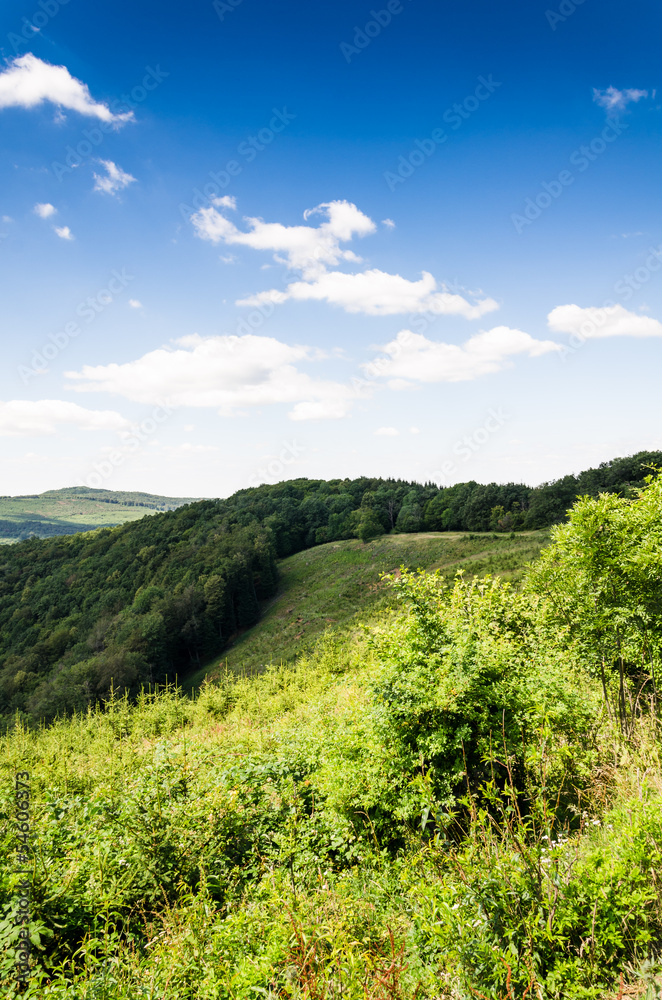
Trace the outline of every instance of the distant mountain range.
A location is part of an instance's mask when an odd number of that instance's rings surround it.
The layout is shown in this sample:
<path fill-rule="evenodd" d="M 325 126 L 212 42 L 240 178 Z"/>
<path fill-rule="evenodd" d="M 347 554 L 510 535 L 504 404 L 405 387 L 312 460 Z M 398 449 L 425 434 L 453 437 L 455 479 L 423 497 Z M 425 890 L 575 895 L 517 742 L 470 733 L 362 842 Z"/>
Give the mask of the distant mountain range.
<path fill-rule="evenodd" d="M 173 510 L 199 499 L 190 497 L 167 497 L 140 492 L 115 491 L 82 487 L 72 487 L 58 490 L 50 490 L 38 495 L 0 497 L 0 543 L 15 542 L 31 537 L 43 538 L 70 534 L 139 519 L 153 512 Z"/>

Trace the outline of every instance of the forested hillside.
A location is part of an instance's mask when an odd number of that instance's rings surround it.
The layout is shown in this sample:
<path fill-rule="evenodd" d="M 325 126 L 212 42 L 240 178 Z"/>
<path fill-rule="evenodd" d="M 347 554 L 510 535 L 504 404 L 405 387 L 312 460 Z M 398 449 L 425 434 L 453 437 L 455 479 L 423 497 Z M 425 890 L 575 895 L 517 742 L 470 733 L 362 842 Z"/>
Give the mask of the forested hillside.
<path fill-rule="evenodd" d="M 274 593 L 276 578 L 273 544 L 269 532 L 253 521 L 245 527 L 226 523 L 213 504 L 202 503 L 120 527 L 45 541 L 30 540 L 3 552 L 0 574 L 0 622 L 3 650 L 0 686 L 3 715 L 24 709 L 34 718 L 51 718 L 59 712 L 83 708 L 109 693 L 111 686 L 136 693 L 142 685 L 161 683 L 222 646 L 229 635 L 257 620 L 260 600 Z"/>
<path fill-rule="evenodd" d="M 46 540 L 31 539 L 3 550 L 0 556 L 0 717 L 8 719 L 18 710 L 31 719 L 51 719 L 58 713 L 84 708 L 108 696 L 111 687 L 136 694 L 142 686 L 183 675 L 217 653 L 235 632 L 257 621 L 261 601 L 276 592 L 276 560 L 321 543 L 356 537 L 366 542 L 390 531 L 401 533 L 456 530 L 509 532 L 527 528 L 542 528 L 559 521 L 580 491 L 592 496 L 604 490 L 630 494 L 647 473 L 645 466 L 662 459 L 660 453 L 641 453 L 532 490 L 524 486 L 468 483 L 448 488 L 382 479 L 316 481 L 303 479 L 238 492 L 227 500 L 203 501 L 116 528 Z"/>
<path fill-rule="evenodd" d="M 566 512 L 579 496 L 598 496 L 602 491 L 632 495 L 633 490 L 642 486 L 652 467 L 662 466 L 662 452 L 640 452 L 633 456 L 603 463 L 598 467 L 532 488 L 519 484 L 481 484 L 471 481 L 447 487 L 394 480 L 370 479 L 318 481 L 298 480 L 238 492 L 222 504 L 243 523 L 249 518 L 256 518 L 273 529 L 279 557 L 319 543 L 357 536 L 365 540 L 391 530 L 402 532 L 433 531 L 506 531 L 543 529 L 564 520 Z"/>
<path fill-rule="evenodd" d="M 32 731 L 19 722 L 0 738 L 0 816 L 16 815 L 15 780 L 21 779 L 20 822 L 0 827 L 0 993 L 12 1000 L 391 1000 L 654 1000 L 662 987 L 662 766 L 660 762 L 659 680 L 662 663 L 662 478 L 638 495 L 580 500 L 517 589 L 497 578 L 443 580 L 436 574 L 403 570 L 386 581 L 396 601 L 351 635 L 323 635 L 306 656 L 253 677 L 226 674 L 192 699 L 172 690 L 130 699 L 111 698 L 101 707 Z M 196 508 L 166 516 L 172 547 L 161 568 L 166 601 L 183 559 L 233 560 L 233 530 L 224 531 L 208 508 L 207 538 L 195 529 Z M 15 974 L 22 918 L 32 945 L 28 982 L 20 987 Z M 252 545 L 258 566 L 264 529 L 238 528 L 240 548 Z M 116 533 L 127 555 L 134 530 Z M 29 916 L 18 909 L 29 890 Z"/>

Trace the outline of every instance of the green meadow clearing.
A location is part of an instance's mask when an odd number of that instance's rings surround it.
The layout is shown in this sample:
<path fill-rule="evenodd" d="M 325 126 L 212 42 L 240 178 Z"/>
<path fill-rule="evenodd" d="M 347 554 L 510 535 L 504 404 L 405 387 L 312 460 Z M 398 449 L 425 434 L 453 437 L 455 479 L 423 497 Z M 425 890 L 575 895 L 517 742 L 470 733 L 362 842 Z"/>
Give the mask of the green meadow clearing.
<path fill-rule="evenodd" d="M 170 498 L 138 492 L 127 492 L 91 489 L 86 487 L 73 487 L 30 496 L 0 497 L 0 544 L 14 543 L 28 537 L 47 537 L 120 524 L 125 522 L 139 519 L 153 512 L 174 509 L 191 501 L 195 498 Z"/>

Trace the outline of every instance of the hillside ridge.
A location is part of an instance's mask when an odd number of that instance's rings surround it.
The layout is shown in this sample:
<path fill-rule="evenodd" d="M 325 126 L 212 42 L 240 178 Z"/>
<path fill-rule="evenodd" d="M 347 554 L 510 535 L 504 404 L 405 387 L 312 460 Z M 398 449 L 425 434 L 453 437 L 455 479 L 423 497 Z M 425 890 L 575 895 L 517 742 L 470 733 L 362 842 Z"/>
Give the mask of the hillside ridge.
<path fill-rule="evenodd" d="M 356 539 L 365 544 L 378 542 L 384 536 L 464 532 L 513 537 L 561 523 L 579 494 L 636 497 L 653 463 L 662 463 L 662 454 L 645 452 L 533 489 L 520 485 L 464 483 L 448 488 L 393 479 L 320 480 L 300 479 L 243 490 L 226 499 L 201 501 L 145 517 L 143 507 L 124 508 L 134 520 L 121 526 L 86 532 L 63 531 L 59 538 L 29 539 L 3 549 L 0 559 L 0 715 L 6 722 L 18 712 L 28 721 L 45 720 L 104 701 L 113 689 L 137 696 L 144 686 L 164 683 L 164 679 L 188 676 L 222 653 L 234 635 L 257 624 L 265 600 L 276 595 L 278 582 L 277 561 L 327 543 Z M 99 503 L 94 509 L 115 512 L 115 505 Z M 57 498 L 51 504 L 81 503 Z"/>
<path fill-rule="evenodd" d="M 92 530 L 104 526 L 113 526 L 143 517 L 149 512 L 173 510 L 199 499 L 190 497 L 170 497 L 138 491 L 114 491 L 81 486 L 50 490 L 41 493 L 12 496 L 0 496 L 0 542 L 18 542 L 30 537 L 45 538 Z"/>

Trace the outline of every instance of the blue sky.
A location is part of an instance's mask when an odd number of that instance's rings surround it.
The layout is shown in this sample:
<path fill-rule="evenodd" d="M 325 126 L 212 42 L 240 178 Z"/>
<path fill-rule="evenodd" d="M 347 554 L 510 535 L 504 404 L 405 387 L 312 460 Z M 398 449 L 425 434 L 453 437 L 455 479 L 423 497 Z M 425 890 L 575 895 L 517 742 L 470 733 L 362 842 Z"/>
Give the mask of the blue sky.
<path fill-rule="evenodd" d="M 444 4 L 415 0 L 302 4 L 261 0 L 193 0 L 189 3 L 4 0 L 0 23 L 0 253 L 4 363 L 0 377 L 0 421 L 5 495 L 80 484 L 182 495 L 217 496 L 264 481 L 297 477 L 392 476 L 444 483 L 466 480 L 539 482 L 636 450 L 661 447 L 659 373 L 662 326 L 662 235 L 659 176 L 662 103 L 658 66 L 661 11 L 654 2 L 553 2 Z"/>

